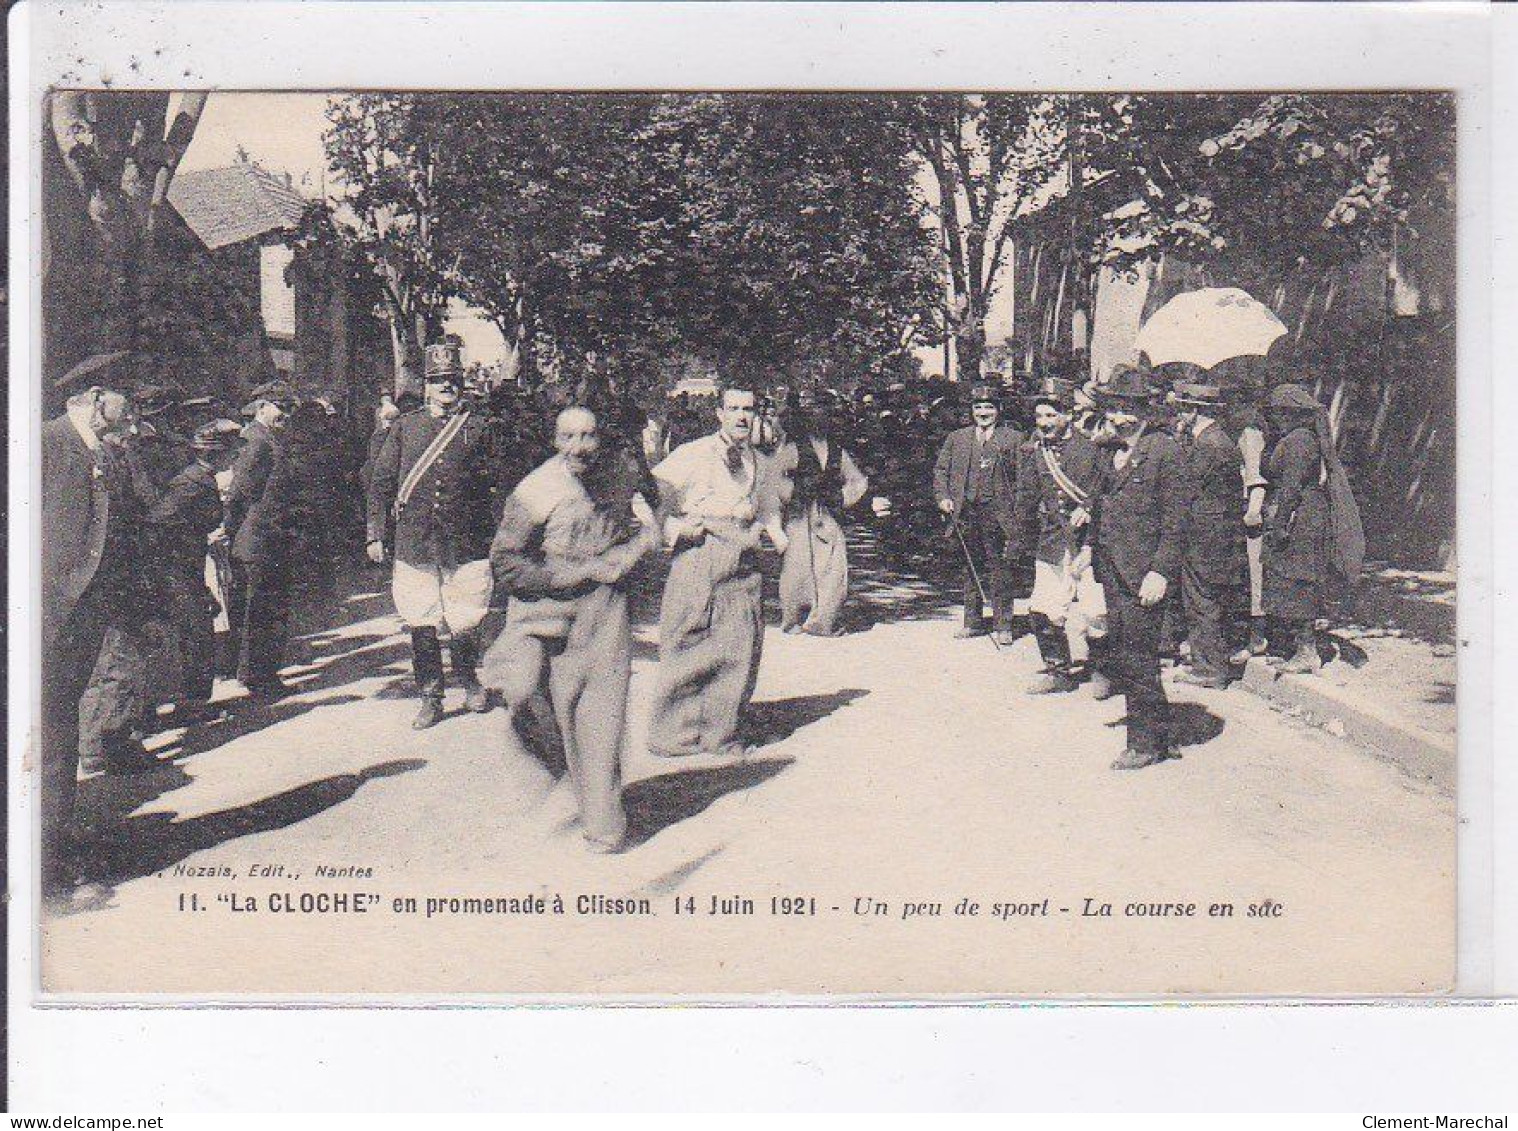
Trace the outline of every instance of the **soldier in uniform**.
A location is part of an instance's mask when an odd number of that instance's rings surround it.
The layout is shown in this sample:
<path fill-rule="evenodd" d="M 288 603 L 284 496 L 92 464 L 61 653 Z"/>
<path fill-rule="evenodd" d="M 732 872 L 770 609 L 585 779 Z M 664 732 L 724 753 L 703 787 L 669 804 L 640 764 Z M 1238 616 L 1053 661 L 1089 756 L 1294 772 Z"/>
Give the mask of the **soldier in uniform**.
<path fill-rule="evenodd" d="M 237 678 L 255 699 L 272 699 L 290 690 L 277 675 L 288 634 L 291 561 L 293 483 L 282 432 L 297 399 L 290 386 L 276 381 L 257 388 L 248 407 L 254 419 L 243 430 L 244 445 L 233 466 L 231 486 L 225 507 L 224 525 L 230 542 L 234 587 L 228 615 L 239 638 Z"/>
<path fill-rule="evenodd" d="M 965 565 L 963 627 L 955 634 L 959 639 L 986 634 L 983 594 L 992 606 L 992 626 L 998 644 L 1011 644 L 1015 578 L 1004 557 L 1005 539 L 1010 529 L 1014 497 L 1017 454 L 1024 438 L 1017 430 L 1000 424 L 1000 406 L 994 388 L 980 383 L 970 389 L 972 423 L 949 434 L 939 450 L 934 469 L 934 491 L 938 509 L 950 520 L 949 538 L 962 542 L 961 552 L 969 555 Z"/>
<path fill-rule="evenodd" d="M 1104 591 L 1108 614 L 1107 666 L 1116 689 L 1126 697 L 1127 741 L 1125 752 L 1112 766 L 1118 770 L 1140 769 L 1174 757 L 1168 723 L 1169 705 L 1160 678 L 1160 644 L 1164 601 L 1179 582 L 1186 509 L 1184 457 L 1177 442 L 1162 426 L 1163 415 L 1143 373 L 1129 368 L 1118 371 L 1096 394 L 1105 419 L 1099 443 L 1104 448 L 1103 481 L 1093 521 L 1093 564 Z"/>
<path fill-rule="evenodd" d="M 1102 454 L 1092 441 L 1072 426 L 1074 383 L 1051 376 L 1032 397 L 1036 434 L 1020 448 L 1012 530 L 1007 549 L 1008 559 L 1034 558 L 1034 582 L 1028 612 L 1045 670 L 1029 690 L 1033 694 L 1070 692 L 1088 675 L 1097 683 L 1098 698 L 1109 695 L 1104 674 L 1091 675 L 1088 663 L 1092 639 L 1105 635 L 1106 605 L 1101 585 L 1094 578 L 1087 538 L 1095 495 L 1102 476 Z"/>
<path fill-rule="evenodd" d="M 1177 432 L 1186 456 L 1187 505 L 1181 592 L 1190 652 L 1190 668 L 1176 674 L 1179 681 L 1214 688 L 1226 687 L 1235 674 L 1231 659 L 1233 651 L 1247 640 L 1247 558 L 1241 496 L 1244 472 L 1243 453 L 1218 420 L 1228 408 L 1222 389 L 1214 385 L 1182 383 L 1175 386 L 1172 402 L 1178 411 Z"/>
<path fill-rule="evenodd" d="M 441 719 L 445 683 L 441 634 L 447 633 L 453 674 L 466 692 L 466 708 L 480 713 L 489 709 L 490 699 L 477 677 L 479 648 L 474 632 L 489 610 L 492 587 L 489 547 L 493 529 L 492 469 L 488 461 L 487 427 L 480 415 L 463 404 L 460 347 L 445 341 L 426 349 L 423 409 L 401 416 L 389 430 L 372 469 L 368 494 L 368 555 L 377 565 L 386 559 L 387 516 L 394 515 L 392 594 L 400 617 L 410 629 L 415 679 L 423 703 L 412 725 L 417 729 L 429 728 Z"/>
<path fill-rule="evenodd" d="M 212 695 L 215 672 L 215 615 L 219 605 L 205 583 L 208 539 L 222 527 L 223 504 L 215 476 L 230 467 L 240 447 L 240 427 L 233 421 L 218 418 L 196 429 L 191 439 L 192 460 L 169 483 L 166 490 L 148 515 L 150 540 L 163 567 L 167 617 L 174 634 L 178 657 L 173 682 L 174 721 L 186 721 L 204 709 Z"/>

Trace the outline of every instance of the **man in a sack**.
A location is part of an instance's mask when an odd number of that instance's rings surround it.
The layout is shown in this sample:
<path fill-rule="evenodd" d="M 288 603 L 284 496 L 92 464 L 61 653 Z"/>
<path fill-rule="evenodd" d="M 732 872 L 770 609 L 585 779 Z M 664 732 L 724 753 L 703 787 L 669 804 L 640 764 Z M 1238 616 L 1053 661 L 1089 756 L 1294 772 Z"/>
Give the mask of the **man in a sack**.
<path fill-rule="evenodd" d="M 410 629 L 415 680 L 423 701 L 412 726 L 424 730 L 441 720 L 445 683 L 441 640 L 446 633 L 454 676 L 466 693 L 466 708 L 480 713 L 489 709 L 489 697 L 476 675 L 480 649 L 474 632 L 489 610 L 492 591 L 489 546 L 493 531 L 492 484 L 485 423 L 461 401 L 463 375 L 459 345 L 447 342 L 426 348 L 423 408 L 400 417 L 390 428 L 374 462 L 368 488 L 368 557 L 379 565 L 393 552 L 392 594 L 398 614 Z M 394 515 L 394 547 L 386 547 L 387 520 Z"/>

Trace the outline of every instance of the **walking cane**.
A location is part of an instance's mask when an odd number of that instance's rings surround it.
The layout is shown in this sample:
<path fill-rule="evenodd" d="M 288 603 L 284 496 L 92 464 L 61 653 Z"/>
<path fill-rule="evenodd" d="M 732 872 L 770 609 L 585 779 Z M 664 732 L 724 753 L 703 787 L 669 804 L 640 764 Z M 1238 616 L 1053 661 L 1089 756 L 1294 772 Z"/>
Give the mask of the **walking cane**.
<path fill-rule="evenodd" d="M 965 540 L 962 531 L 957 515 L 951 515 L 949 521 L 959 543 L 964 559 L 974 583 L 983 607 L 988 604 L 992 604 L 985 590 L 979 574 Z M 996 641 L 994 628 L 989 637 L 996 651 L 1001 652 L 1002 646 Z"/>

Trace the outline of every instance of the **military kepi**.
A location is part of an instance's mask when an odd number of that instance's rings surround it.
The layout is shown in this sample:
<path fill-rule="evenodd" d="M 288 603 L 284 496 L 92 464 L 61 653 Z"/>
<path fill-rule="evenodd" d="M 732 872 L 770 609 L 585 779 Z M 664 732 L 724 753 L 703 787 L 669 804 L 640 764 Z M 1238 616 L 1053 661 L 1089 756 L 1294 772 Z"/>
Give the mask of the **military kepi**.
<path fill-rule="evenodd" d="M 445 341 L 427 346 L 425 353 L 425 375 L 424 379 L 426 383 L 458 383 L 462 378 L 463 371 L 461 347 L 457 342 Z"/>

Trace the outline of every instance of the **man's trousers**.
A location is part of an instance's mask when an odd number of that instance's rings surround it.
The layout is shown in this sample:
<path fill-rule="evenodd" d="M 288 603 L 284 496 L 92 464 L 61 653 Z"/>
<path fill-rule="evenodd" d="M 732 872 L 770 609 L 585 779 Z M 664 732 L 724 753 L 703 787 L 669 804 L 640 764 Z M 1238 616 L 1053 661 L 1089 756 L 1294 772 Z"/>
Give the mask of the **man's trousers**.
<path fill-rule="evenodd" d="M 1127 701 L 1127 747 L 1145 755 L 1170 752 L 1169 705 L 1161 680 L 1160 649 L 1164 602 L 1147 608 L 1119 582 L 1113 581 L 1105 586 L 1108 630 L 1103 668 Z"/>

